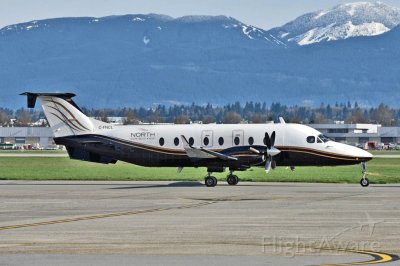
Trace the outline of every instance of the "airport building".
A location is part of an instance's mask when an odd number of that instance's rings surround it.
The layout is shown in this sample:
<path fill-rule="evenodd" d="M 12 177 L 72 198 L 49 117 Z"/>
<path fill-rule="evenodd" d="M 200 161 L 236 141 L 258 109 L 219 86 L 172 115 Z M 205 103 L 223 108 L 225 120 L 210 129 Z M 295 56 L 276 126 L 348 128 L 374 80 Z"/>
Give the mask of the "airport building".
<path fill-rule="evenodd" d="M 22 147 L 39 148 L 49 149 L 50 148 L 55 148 L 56 146 L 53 139 L 53 134 L 51 128 L 47 127 L 0 127 L 0 148 L 18 148 Z"/>
<path fill-rule="evenodd" d="M 352 124 L 336 123 L 334 124 L 313 124 L 309 125 L 322 133 L 333 140 L 353 145 L 364 146 L 366 143 L 385 144 L 386 146 L 391 145 L 400 145 L 400 127 L 383 127 L 377 124 Z"/>
<path fill-rule="evenodd" d="M 358 146 L 365 148 L 370 144 L 370 148 L 382 148 L 384 144 L 388 148 L 396 146 L 400 148 L 400 127 L 382 127 L 381 125 L 371 124 L 352 124 L 337 123 L 333 124 L 310 124 L 309 126 L 314 128 L 333 140 L 336 141 Z M 0 127 L 0 147 L 16 147 L 29 146 L 33 148 L 42 148 L 46 149 L 53 148 L 57 148 L 53 140 L 53 133 L 49 127 Z"/>

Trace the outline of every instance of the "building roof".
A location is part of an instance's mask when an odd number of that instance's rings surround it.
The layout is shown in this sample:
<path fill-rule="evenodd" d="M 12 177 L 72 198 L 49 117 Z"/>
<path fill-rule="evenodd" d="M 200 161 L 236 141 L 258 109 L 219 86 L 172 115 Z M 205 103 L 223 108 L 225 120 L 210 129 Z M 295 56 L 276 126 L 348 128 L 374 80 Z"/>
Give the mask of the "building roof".
<path fill-rule="evenodd" d="M 354 124 L 309 124 L 309 126 L 312 126 L 318 128 L 327 128 L 325 129 L 332 128 L 340 128 L 357 129 L 368 129 L 372 127 L 376 127 L 378 128 L 382 126 L 379 124 L 368 124 L 356 123 Z"/>
<path fill-rule="evenodd" d="M 381 137 L 400 137 L 400 127 L 383 127 L 378 129 L 378 135 Z"/>
<path fill-rule="evenodd" d="M 312 127 L 318 130 L 340 129 L 347 129 L 350 131 L 363 130 L 367 130 L 369 134 L 370 133 L 377 133 L 379 128 L 381 128 L 381 124 L 363 124 L 358 123 L 354 124 L 308 124 L 308 126 Z"/>
<path fill-rule="evenodd" d="M 0 137 L 52 137 L 54 136 L 52 131 L 50 127 L 0 127 Z"/>

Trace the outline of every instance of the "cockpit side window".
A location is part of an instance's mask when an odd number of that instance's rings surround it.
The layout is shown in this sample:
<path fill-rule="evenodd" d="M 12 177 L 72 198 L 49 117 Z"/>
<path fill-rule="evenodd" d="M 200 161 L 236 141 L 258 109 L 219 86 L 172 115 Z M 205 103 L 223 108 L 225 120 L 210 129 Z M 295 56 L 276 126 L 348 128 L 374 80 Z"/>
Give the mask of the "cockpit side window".
<path fill-rule="evenodd" d="M 315 136 L 308 136 L 306 140 L 307 140 L 308 143 L 315 143 Z"/>
<path fill-rule="evenodd" d="M 324 142 L 325 143 L 329 141 L 330 141 L 330 139 L 324 135 L 323 134 L 319 134 L 321 135 L 318 135 L 318 142 L 322 141 L 321 142 L 321 143 Z"/>

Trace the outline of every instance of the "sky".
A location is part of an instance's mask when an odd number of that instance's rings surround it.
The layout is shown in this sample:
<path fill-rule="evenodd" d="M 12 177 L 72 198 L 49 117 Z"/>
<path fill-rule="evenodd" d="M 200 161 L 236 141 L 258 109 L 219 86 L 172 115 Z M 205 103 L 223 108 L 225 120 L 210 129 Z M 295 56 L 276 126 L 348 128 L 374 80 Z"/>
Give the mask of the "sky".
<path fill-rule="evenodd" d="M 350 1 L 346 0 L 0 0 L 0 28 L 13 24 L 35 20 L 59 17 L 76 17 L 83 16 L 98 17 L 112 15 L 157 13 L 177 17 L 187 15 L 224 15 L 233 17 L 245 23 L 264 29 L 269 29 L 273 27 L 282 25 L 305 13 L 329 8 L 341 3 L 357 2 L 357 0 Z M 382 0 L 381 2 L 394 6 L 400 7 L 400 0 Z M 374 2 L 375 1 L 363 0 L 364 1 Z"/>

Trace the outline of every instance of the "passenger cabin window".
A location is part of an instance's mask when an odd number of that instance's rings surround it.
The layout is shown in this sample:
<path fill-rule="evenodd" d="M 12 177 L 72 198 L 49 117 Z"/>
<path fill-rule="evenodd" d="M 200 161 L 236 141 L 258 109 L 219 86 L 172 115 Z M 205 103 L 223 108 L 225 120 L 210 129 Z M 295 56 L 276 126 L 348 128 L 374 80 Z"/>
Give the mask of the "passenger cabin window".
<path fill-rule="evenodd" d="M 206 136 L 203 140 L 203 143 L 206 147 L 209 143 L 209 138 L 207 137 Z"/>
<path fill-rule="evenodd" d="M 249 137 L 248 141 L 249 145 L 253 145 L 254 141 L 253 137 Z"/>
<path fill-rule="evenodd" d="M 174 142 L 175 146 L 178 146 L 179 144 L 179 138 L 177 137 L 175 137 Z"/>
<path fill-rule="evenodd" d="M 189 144 L 191 147 L 194 143 L 194 141 L 193 137 L 190 137 L 189 140 Z"/>
<path fill-rule="evenodd" d="M 310 137 L 306 137 L 308 138 L 306 139 L 308 143 L 315 143 L 315 137 L 313 136 L 308 136 Z"/>
<path fill-rule="evenodd" d="M 161 146 L 163 146 L 165 142 L 164 140 L 165 139 L 161 137 L 159 140 L 160 147 Z"/>
<path fill-rule="evenodd" d="M 219 137 L 218 142 L 221 147 L 224 143 L 224 141 L 223 137 Z"/>
<path fill-rule="evenodd" d="M 234 139 L 234 143 L 235 145 L 239 145 L 240 143 L 240 138 L 239 137 L 235 137 Z"/>

